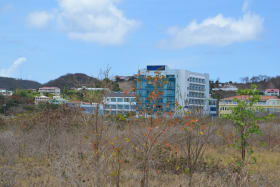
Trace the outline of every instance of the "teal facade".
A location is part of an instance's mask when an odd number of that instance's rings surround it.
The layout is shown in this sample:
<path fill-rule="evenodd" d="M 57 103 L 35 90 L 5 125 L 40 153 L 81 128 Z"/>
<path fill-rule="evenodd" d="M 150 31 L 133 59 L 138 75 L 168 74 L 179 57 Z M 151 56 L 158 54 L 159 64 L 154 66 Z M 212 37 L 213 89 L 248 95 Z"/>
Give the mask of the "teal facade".
<path fill-rule="evenodd" d="M 175 98 L 176 80 L 175 75 L 166 75 L 164 79 L 156 83 L 156 88 L 152 82 L 148 80 L 147 80 L 145 76 L 144 75 L 140 75 L 137 80 L 136 83 L 136 88 L 137 106 L 137 110 L 140 111 L 146 110 L 147 111 L 154 112 L 158 111 L 165 112 L 175 111 Z M 150 94 L 157 89 L 157 91 L 162 94 L 158 94 L 157 99 L 151 101 L 149 98 Z"/>

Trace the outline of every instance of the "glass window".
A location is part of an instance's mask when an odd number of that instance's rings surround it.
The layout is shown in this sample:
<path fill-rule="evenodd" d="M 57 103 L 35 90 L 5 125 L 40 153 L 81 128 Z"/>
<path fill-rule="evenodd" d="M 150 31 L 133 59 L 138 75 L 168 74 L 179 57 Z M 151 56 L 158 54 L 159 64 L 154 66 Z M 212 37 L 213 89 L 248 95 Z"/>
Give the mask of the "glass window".
<path fill-rule="evenodd" d="M 129 102 L 129 98 L 124 98 L 124 102 Z"/>
<path fill-rule="evenodd" d="M 111 105 L 111 109 L 116 109 L 116 105 Z"/>
<path fill-rule="evenodd" d="M 129 105 L 125 105 L 125 109 L 129 110 L 127 109 L 129 109 Z"/>
<path fill-rule="evenodd" d="M 123 102 L 123 98 L 117 98 L 117 102 Z"/>
<path fill-rule="evenodd" d="M 130 102 L 135 102 L 137 100 L 134 98 L 130 98 Z"/>
<path fill-rule="evenodd" d="M 116 98 L 111 98 L 111 102 L 116 102 Z"/>
<path fill-rule="evenodd" d="M 118 110 L 119 109 L 123 109 L 123 105 L 117 105 Z"/>

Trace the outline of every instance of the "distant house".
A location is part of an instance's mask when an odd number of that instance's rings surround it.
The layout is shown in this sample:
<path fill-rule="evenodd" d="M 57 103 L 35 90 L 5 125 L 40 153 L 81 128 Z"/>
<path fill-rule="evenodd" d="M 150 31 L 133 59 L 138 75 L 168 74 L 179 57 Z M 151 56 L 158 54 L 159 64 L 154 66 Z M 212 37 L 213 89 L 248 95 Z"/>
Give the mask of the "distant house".
<path fill-rule="evenodd" d="M 266 96 L 279 96 L 279 89 L 266 89 L 264 93 L 265 93 Z"/>
<path fill-rule="evenodd" d="M 55 87 L 41 87 L 43 88 L 39 88 L 39 91 L 41 95 L 44 95 L 44 93 L 49 93 L 55 95 L 60 95 L 61 90 L 59 89 L 61 88 Z"/>
<path fill-rule="evenodd" d="M 40 95 L 42 96 L 36 96 L 35 98 L 35 102 L 34 102 L 36 105 L 41 104 L 45 104 L 49 102 L 50 98 L 46 96 Z"/>
<path fill-rule="evenodd" d="M 83 90 L 96 91 L 111 91 L 107 88 L 87 88 L 86 86 L 82 86 L 82 88 L 78 88 L 75 90 L 81 91 L 79 90 Z"/>
<path fill-rule="evenodd" d="M 1 89 L 0 87 L 0 95 L 8 96 L 12 96 L 13 94 L 13 92 L 11 91 L 5 90 L 7 89 Z"/>
<path fill-rule="evenodd" d="M 67 104 L 68 102 L 68 100 L 64 99 L 59 96 L 53 96 L 53 99 L 52 99 L 48 101 L 50 104 L 54 104 L 58 105 Z"/>
<path fill-rule="evenodd" d="M 273 96 L 260 96 L 260 101 L 254 105 L 256 106 L 254 107 L 259 107 L 263 108 L 266 112 L 271 113 L 280 113 L 280 99 L 277 98 L 279 97 Z M 249 96 L 235 96 L 231 97 L 225 98 L 222 100 L 220 100 L 219 105 L 219 115 L 230 114 L 233 106 L 234 107 L 237 106 L 238 103 L 233 99 L 236 99 L 246 101 L 250 100 L 249 99 Z"/>
<path fill-rule="evenodd" d="M 221 85 L 220 84 L 218 88 L 214 88 L 211 90 L 216 91 L 236 91 L 239 89 L 237 87 L 233 85 L 228 84 L 223 86 Z"/>

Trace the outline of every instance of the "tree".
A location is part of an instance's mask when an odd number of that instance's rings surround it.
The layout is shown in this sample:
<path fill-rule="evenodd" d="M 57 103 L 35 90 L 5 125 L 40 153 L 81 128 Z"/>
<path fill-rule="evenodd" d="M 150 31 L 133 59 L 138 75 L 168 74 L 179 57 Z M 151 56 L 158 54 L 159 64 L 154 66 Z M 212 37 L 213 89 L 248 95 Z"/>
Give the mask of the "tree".
<path fill-rule="evenodd" d="M 244 166 L 246 157 L 246 152 L 248 152 L 250 156 L 253 152 L 253 150 L 252 149 L 248 149 L 249 147 L 248 138 L 252 135 L 254 134 L 261 135 L 261 131 L 257 123 L 260 121 L 268 119 L 272 115 L 257 115 L 258 112 L 264 112 L 262 108 L 255 105 L 261 100 L 258 89 L 257 91 L 256 89 L 256 85 L 252 85 L 250 89 L 238 90 L 238 95 L 244 96 L 249 99 L 245 100 L 236 99 L 233 101 L 237 102 L 237 105 L 231 108 L 232 113 L 225 116 L 225 117 L 233 122 L 235 129 L 239 136 L 239 137 L 236 141 L 237 148 L 240 149 L 241 157 L 241 166 Z"/>

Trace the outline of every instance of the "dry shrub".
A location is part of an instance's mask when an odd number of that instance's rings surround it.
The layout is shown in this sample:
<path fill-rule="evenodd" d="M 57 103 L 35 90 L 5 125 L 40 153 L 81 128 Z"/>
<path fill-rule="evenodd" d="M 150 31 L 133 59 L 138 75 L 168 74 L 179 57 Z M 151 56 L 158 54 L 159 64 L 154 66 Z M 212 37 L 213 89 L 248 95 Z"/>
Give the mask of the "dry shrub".
<path fill-rule="evenodd" d="M 190 119 L 178 120 L 164 119 L 154 120 L 153 125 L 144 119 L 136 119 L 131 117 L 129 121 L 121 123 L 115 120 L 101 116 L 97 119 L 99 129 L 102 134 L 99 140 L 97 152 L 96 147 L 96 137 L 94 129 L 96 120 L 96 115 L 85 115 L 78 111 L 63 107 L 52 110 L 15 117 L 5 121 L 5 128 L 0 131 L 0 186 L 112 186 L 132 186 L 139 185 L 143 179 L 144 169 L 148 165 L 149 169 L 148 174 L 149 186 L 186 186 L 189 181 L 185 168 L 189 168 L 188 157 L 185 151 L 187 134 L 188 130 L 182 130 L 182 127 L 186 127 Z M 206 124 L 211 127 L 207 141 L 202 138 L 208 133 L 205 128 L 203 135 L 195 133 L 192 140 L 197 143 L 198 136 L 204 145 L 204 156 L 200 157 L 193 172 L 192 181 L 192 186 L 277 186 L 279 182 L 279 167 L 280 159 L 277 147 L 277 133 L 279 129 L 278 123 L 272 124 L 271 132 L 276 133 L 271 135 L 271 150 L 260 149 L 255 153 L 257 158 L 260 162 L 254 165 L 249 165 L 243 173 L 237 172 L 233 164 L 235 154 L 228 140 L 232 127 L 225 121 L 215 121 L 201 118 L 198 126 Z M 254 137 L 249 141 L 256 142 L 268 142 L 270 130 L 265 128 L 266 123 L 261 125 L 264 137 Z M 96 164 L 96 157 L 97 153 L 99 158 Z M 161 136 L 157 137 L 160 132 L 164 132 Z M 220 135 L 222 130 L 224 134 Z"/>

